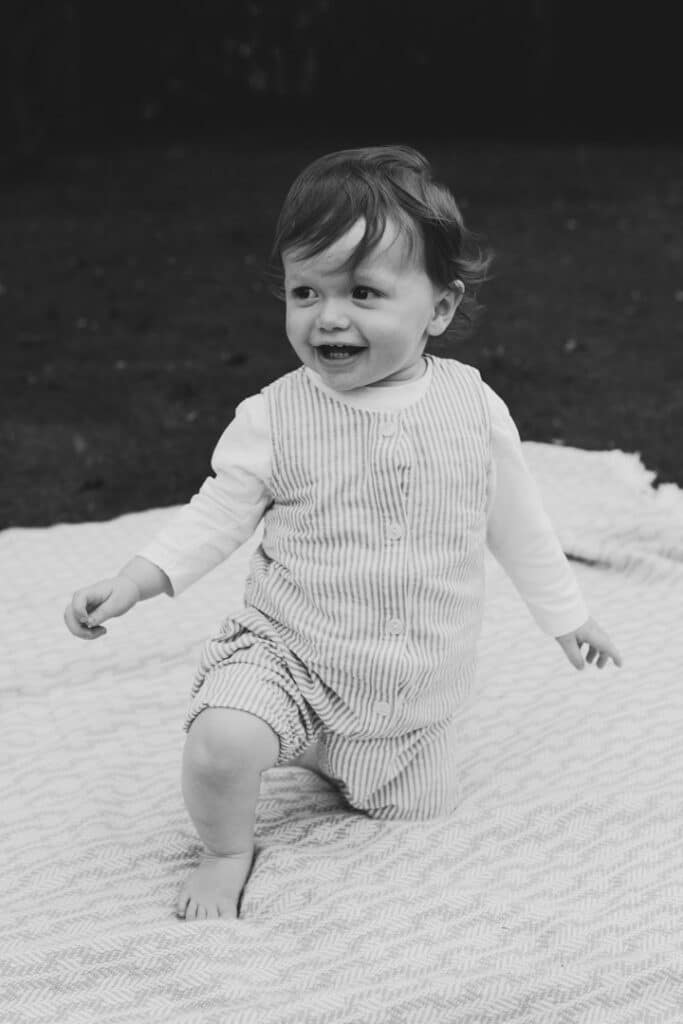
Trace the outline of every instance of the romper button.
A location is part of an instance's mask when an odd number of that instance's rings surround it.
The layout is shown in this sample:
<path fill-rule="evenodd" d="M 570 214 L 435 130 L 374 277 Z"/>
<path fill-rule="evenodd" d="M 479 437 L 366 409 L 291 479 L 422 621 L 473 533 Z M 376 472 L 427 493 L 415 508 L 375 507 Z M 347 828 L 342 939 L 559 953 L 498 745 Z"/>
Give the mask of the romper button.
<path fill-rule="evenodd" d="M 391 523 L 388 527 L 387 531 L 388 535 L 391 539 L 399 539 L 403 534 L 403 529 L 401 525 L 397 523 Z"/>
<path fill-rule="evenodd" d="M 380 430 L 382 436 L 388 437 L 393 435 L 396 431 L 396 425 L 395 421 L 391 420 L 387 420 L 382 423 Z"/>
<path fill-rule="evenodd" d="M 396 636 L 403 634 L 404 629 L 402 621 L 399 619 L 391 619 L 388 624 L 388 629 L 390 634 Z"/>
<path fill-rule="evenodd" d="M 374 709 L 377 714 L 383 717 L 390 715 L 391 707 L 389 703 L 385 701 L 376 701 L 374 704 Z"/>

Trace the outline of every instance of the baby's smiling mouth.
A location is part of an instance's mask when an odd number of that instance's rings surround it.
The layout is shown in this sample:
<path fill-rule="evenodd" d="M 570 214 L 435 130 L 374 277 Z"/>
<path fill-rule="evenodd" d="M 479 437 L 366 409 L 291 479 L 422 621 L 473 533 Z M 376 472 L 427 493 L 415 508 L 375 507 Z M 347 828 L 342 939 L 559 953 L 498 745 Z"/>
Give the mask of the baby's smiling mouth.
<path fill-rule="evenodd" d="M 365 349 L 361 346 L 345 344 L 331 343 L 317 346 L 317 350 L 324 359 L 342 361 L 353 357 Z"/>

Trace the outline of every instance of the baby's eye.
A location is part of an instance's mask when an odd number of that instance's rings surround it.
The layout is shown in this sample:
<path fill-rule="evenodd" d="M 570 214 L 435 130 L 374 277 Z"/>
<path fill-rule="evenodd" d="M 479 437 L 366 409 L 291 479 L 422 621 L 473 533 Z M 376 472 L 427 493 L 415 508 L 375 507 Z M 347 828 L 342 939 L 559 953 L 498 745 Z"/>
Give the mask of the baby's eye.
<path fill-rule="evenodd" d="M 310 299 L 313 295 L 313 290 L 308 286 L 299 286 L 292 289 L 291 294 L 295 299 L 304 301 Z"/>
<path fill-rule="evenodd" d="M 366 286 L 355 286 L 353 293 L 353 297 L 358 299 L 361 301 L 365 301 L 372 297 L 376 297 L 379 296 L 379 292 Z"/>

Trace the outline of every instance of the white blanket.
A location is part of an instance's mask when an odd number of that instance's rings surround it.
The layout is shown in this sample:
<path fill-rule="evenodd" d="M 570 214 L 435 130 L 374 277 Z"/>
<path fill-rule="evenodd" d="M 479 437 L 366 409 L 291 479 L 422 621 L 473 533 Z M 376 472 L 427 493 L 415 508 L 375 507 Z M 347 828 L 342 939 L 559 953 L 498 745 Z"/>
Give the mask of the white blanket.
<path fill-rule="evenodd" d="M 460 749 L 465 797 L 453 817 L 426 823 L 377 822 L 344 809 L 334 789 L 305 769 L 275 769 L 265 774 L 258 814 L 258 858 L 237 921 L 184 923 L 174 917 L 175 890 L 198 857 L 199 842 L 182 804 L 179 783 L 183 715 L 202 638 L 240 598 L 252 542 L 175 602 L 161 597 L 108 624 L 109 636 L 88 644 L 69 636 L 62 611 L 74 588 L 119 568 L 153 533 L 170 511 L 157 509 L 105 522 L 0 533 L 0 707 L 2 713 L 0 847 L 0 1020 L 9 1024 L 145 1024 L 156 1021 L 198 1024 L 636 1024 L 683 1021 L 683 492 L 671 484 L 655 491 L 637 455 L 525 443 L 525 452 L 562 540 L 595 617 L 613 637 L 624 658 L 624 667 L 573 669 L 555 642 L 540 634 L 519 596 L 492 558 L 487 561 L 487 602 L 478 688 L 462 714 Z"/>

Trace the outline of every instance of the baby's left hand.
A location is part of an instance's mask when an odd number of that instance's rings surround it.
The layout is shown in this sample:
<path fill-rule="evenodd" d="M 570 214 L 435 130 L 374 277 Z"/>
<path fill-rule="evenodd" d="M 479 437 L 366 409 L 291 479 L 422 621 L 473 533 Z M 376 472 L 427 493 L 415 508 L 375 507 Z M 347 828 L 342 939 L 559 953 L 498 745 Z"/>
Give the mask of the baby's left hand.
<path fill-rule="evenodd" d="M 556 637 L 557 641 L 563 649 L 569 661 L 578 669 L 584 669 L 584 661 L 581 649 L 582 645 L 586 643 L 590 646 L 585 660 L 592 662 L 598 655 L 597 667 L 602 669 L 611 656 L 615 666 L 622 667 L 622 661 L 621 656 L 609 637 L 591 617 L 584 624 L 575 631 Z"/>

